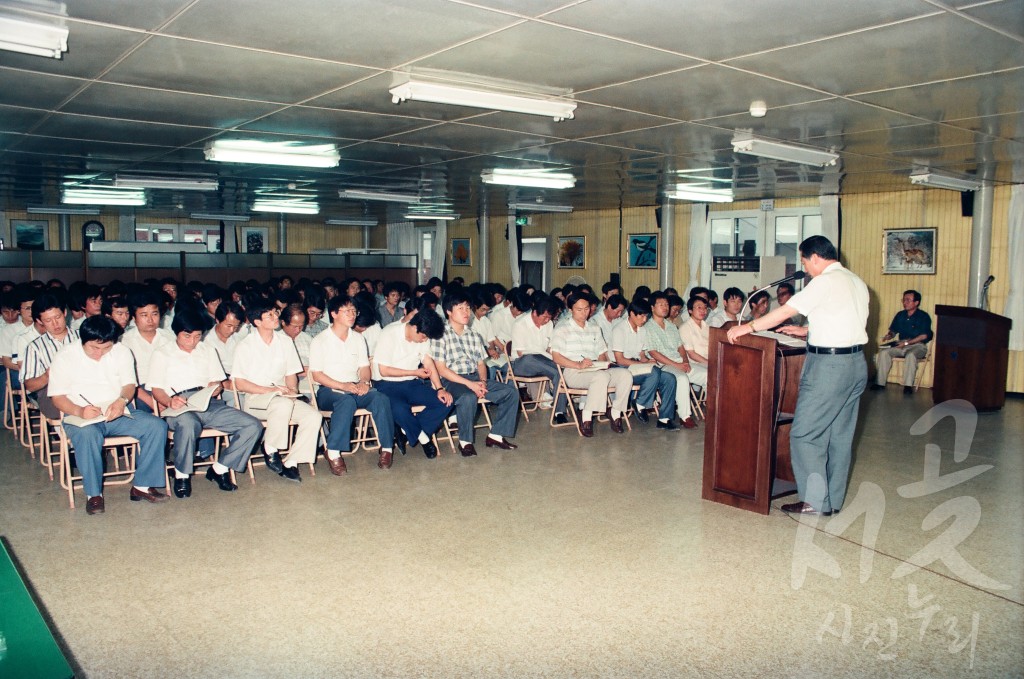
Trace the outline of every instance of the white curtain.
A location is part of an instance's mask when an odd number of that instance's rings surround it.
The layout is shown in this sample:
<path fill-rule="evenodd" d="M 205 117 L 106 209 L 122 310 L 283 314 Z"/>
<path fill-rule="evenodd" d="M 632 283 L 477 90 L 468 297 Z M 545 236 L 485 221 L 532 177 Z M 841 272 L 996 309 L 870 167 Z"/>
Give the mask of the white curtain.
<path fill-rule="evenodd" d="M 839 195 L 822 195 L 819 199 L 821 214 L 822 235 L 829 239 L 836 248 L 840 250 L 839 233 Z"/>
<path fill-rule="evenodd" d="M 414 255 L 418 254 L 418 243 L 417 234 L 415 228 L 411 222 L 387 223 L 387 250 L 388 254 L 406 255 Z"/>
<path fill-rule="evenodd" d="M 701 285 L 706 286 L 710 279 L 711 247 L 710 223 L 707 212 L 707 204 L 694 202 L 691 206 L 691 216 L 689 232 L 688 258 L 689 276 L 686 291 L 687 299 L 691 289 Z"/>
<path fill-rule="evenodd" d="M 1008 349 L 1016 351 L 1024 351 L 1024 185 L 1018 184 L 1012 186 L 1009 206 L 1008 223 L 1009 227 L 1008 252 L 1009 291 L 1004 308 L 1003 315 L 1011 319 L 1012 323 Z"/>
<path fill-rule="evenodd" d="M 519 227 L 516 221 L 516 216 L 514 211 L 510 211 L 507 220 L 509 263 L 511 275 L 512 287 L 518 287 L 521 283 L 521 278 L 518 243 L 519 241 Z"/>
<path fill-rule="evenodd" d="M 431 260 L 432 262 L 432 275 L 442 279 L 446 263 L 446 259 L 448 247 L 447 228 L 447 222 L 443 220 L 437 220 L 435 230 L 432 246 Z"/>

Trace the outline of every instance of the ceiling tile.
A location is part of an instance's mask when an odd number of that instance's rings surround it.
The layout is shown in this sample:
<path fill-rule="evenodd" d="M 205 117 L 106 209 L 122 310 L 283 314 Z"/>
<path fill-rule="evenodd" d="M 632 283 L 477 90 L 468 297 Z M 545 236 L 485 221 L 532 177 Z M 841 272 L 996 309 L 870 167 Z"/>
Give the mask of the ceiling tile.
<path fill-rule="evenodd" d="M 291 133 L 316 137 L 335 138 L 354 141 L 364 141 L 401 133 L 420 128 L 433 123 L 426 121 L 394 115 L 387 116 L 351 111 L 305 107 L 291 107 L 242 126 L 240 129 Z"/>
<path fill-rule="evenodd" d="M 0 67 L 0 102 L 35 108 L 51 108 L 56 106 L 77 90 L 88 84 L 88 81 L 75 78 L 57 76 Z M 3 52 L 5 60 L 8 52 Z"/>

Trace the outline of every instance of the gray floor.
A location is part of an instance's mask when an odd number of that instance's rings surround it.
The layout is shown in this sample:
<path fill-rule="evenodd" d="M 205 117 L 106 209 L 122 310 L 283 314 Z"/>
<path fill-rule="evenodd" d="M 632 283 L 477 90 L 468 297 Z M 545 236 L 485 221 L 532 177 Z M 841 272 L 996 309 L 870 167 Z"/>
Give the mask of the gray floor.
<path fill-rule="evenodd" d="M 980 416 L 967 459 L 953 458 L 954 419 L 946 418 L 925 435 L 910 436 L 911 425 L 932 406 L 928 390 L 908 398 L 892 385 L 887 392 L 866 394 L 848 507 L 838 518 L 793 520 L 776 509 L 765 517 L 700 500 L 703 431 L 668 433 L 635 424 L 633 432 L 618 437 L 602 424 L 591 442 L 540 421 L 520 423 L 518 452 L 482 451 L 474 460 L 445 454 L 430 462 L 416 449 L 385 473 L 366 452 L 348 459 L 349 476 L 333 478 L 323 463 L 298 486 L 258 469 L 257 482 L 229 495 L 198 477 L 192 499 L 153 506 L 129 502 L 124 487 L 109 490 L 105 516 L 68 509 L 65 496 L 8 433 L 0 434 L 0 528 L 82 676 L 269 677 L 678 677 L 801 676 L 1006 677 L 1024 674 L 1024 523 L 1023 400 L 1013 398 L 1001 413 Z M 993 467 L 946 489 L 901 487 L 924 479 L 926 442 L 940 446 L 942 476 L 986 464 Z M 855 502 L 869 509 L 838 536 L 829 535 L 856 517 Z"/>

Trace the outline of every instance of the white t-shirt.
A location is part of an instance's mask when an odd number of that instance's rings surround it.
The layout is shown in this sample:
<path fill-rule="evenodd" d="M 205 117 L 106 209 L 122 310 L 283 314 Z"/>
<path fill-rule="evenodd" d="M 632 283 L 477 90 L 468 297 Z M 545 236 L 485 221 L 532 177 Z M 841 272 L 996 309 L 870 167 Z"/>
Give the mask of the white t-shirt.
<path fill-rule="evenodd" d="M 303 368 L 294 344 L 284 333 L 273 332 L 270 343 L 265 342 L 258 331 L 253 331 L 239 343 L 235 352 L 232 377 L 245 379 L 255 384 L 266 387 L 273 386 L 285 386 L 285 376 L 303 373 Z"/>
<path fill-rule="evenodd" d="M 178 347 L 177 342 L 161 345 L 153 354 L 150 361 L 147 388 L 159 387 L 169 394 L 197 387 L 204 387 L 213 382 L 221 381 L 226 377 L 215 349 L 209 345 L 200 342 L 191 352 L 185 352 Z"/>
<path fill-rule="evenodd" d="M 332 327 L 316 335 L 310 346 L 309 365 L 310 370 L 324 373 L 329 377 L 340 382 L 355 382 L 359 380 L 359 369 L 369 366 L 368 352 L 365 340 L 361 334 L 350 329 L 346 341 L 336 335 Z"/>
<path fill-rule="evenodd" d="M 76 341 L 57 354 L 51 364 L 48 385 L 48 396 L 65 395 L 75 404 L 82 407 L 92 404 L 103 407 L 117 399 L 124 385 L 136 385 L 134 360 L 130 350 L 122 345 L 116 344 L 96 362 L 85 354 L 81 341 Z"/>
<path fill-rule="evenodd" d="M 866 325 L 869 308 L 869 294 L 866 286 L 861 279 L 837 262 L 833 262 L 788 301 L 788 305 L 807 317 L 809 329 L 808 344 L 820 347 L 848 347 L 867 343 Z"/>
<path fill-rule="evenodd" d="M 408 325 L 403 323 L 393 323 L 382 329 L 374 355 L 375 372 L 379 374 L 379 366 L 384 365 L 394 368 L 405 370 L 414 370 L 418 368 L 424 356 L 429 354 L 430 342 L 426 341 L 419 343 L 407 340 L 405 334 Z M 375 375 L 375 379 L 382 379 L 388 381 L 406 381 L 416 379 L 412 376 L 392 377 L 379 377 Z"/>
<path fill-rule="evenodd" d="M 224 372 L 230 375 L 233 363 L 235 350 L 242 337 L 238 332 L 231 335 L 226 342 L 222 341 L 217 335 L 216 330 L 210 330 L 202 342 L 215 350 L 220 360 Z"/>

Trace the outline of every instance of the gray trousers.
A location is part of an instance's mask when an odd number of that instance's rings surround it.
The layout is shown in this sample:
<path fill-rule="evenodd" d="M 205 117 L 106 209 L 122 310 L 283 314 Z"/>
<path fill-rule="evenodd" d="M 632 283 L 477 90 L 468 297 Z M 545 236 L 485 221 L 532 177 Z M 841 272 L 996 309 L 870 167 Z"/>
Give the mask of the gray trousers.
<path fill-rule="evenodd" d="M 918 361 L 927 355 L 927 345 L 919 343 L 904 347 L 890 347 L 880 349 L 875 358 L 877 368 L 876 383 L 883 386 L 886 384 L 888 374 L 891 369 L 894 358 L 905 358 L 903 386 L 914 386 L 916 376 Z"/>
<path fill-rule="evenodd" d="M 245 471 L 248 460 L 263 433 L 263 425 L 258 419 L 231 406 L 220 400 L 211 399 L 208 409 L 203 412 L 188 412 L 175 417 L 166 418 L 168 429 L 174 434 L 174 463 L 177 471 L 191 475 L 199 436 L 203 429 L 216 429 L 229 434 L 229 446 L 221 451 L 219 457 L 220 463 L 239 472 Z"/>
<path fill-rule="evenodd" d="M 559 381 L 559 376 L 557 367 L 553 360 L 540 354 L 525 354 L 512 362 L 512 367 L 517 376 L 524 377 L 547 377 L 551 382 L 550 390 L 553 395 Z M 560 395 L 554 406 L 554 413 L 565 413 L 566 405 L 566 399 L 565 395 Z"/>
<path fill-rule="evenodd" d="M 517 416 L 519 409 L 519 397 L 518 390 L 514 385 L 492 380 L 486 381 L 487 391 L 485 398 L 495 406 L 495 412 L 492 416 L 491 433 L 508 438 L 515 436 Z M 459 441 L 470 443 L 474 442 L 474 426 L 478 402 L 477 397 L 469 388 L 461 384 L 442 380 L 444 387 L 453 396 L 458 428 Z M 462 375 L 465 379 L 478 380 L 479 375 Z"/>
<path fill-rule="evenodd" d="M 863 352 L 845 355 L 807 354 L 801 376 L 798 399 L 791 435 L 791 456 L 793 469 L 801 499 L 823 512 L 840 510 L 844 504 L 852 458 L 852 446 L 859 408 L 859 400 L 867 383 L 867 367 Z M 819 491 L 808 495 L 809 478 L 816 475 L 821 480 L 811 486 Z"/>

